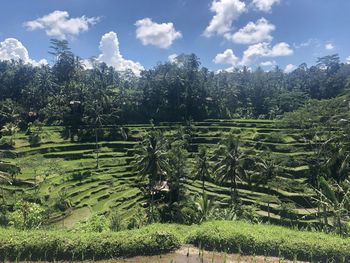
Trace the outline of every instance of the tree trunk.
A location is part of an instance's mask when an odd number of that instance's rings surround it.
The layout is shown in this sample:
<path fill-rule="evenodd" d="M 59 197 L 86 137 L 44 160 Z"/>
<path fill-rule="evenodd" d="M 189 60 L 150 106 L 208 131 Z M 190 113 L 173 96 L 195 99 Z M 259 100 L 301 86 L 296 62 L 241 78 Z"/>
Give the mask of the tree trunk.
<path fill-rule="evenodd" d="M 203 175 L 202 177 L 202 196 L 204 196 L 205 192 L 205 180 Z"/>
<path fill-rule="evenodd" d="M 326 205 L 323 205 L 323 211 L 324 223 L 327 227 L 328 224 L 327 211 Z"/>
<path fill-rule="evenodd" d="M 95 127 L 95 140 L 96 156 L 96 168 L 99 168 L 99 149 L 98 140 L 98 136 L 97 127 Z"/>
<path fill-rule="evenodd" d="M 233 186 L 234 182 L 233 184 L 233 178 L 231 177 L 230 191 L 231 197 L 231 202 L 232 206 L 234 203 L 234 197 L 233 190 Z"/>
<path fill-rule="evenodd" d="M 236 178 L 236 174 L 234 174 L 233 178 L 234 192 L 234 197 L 237 198 L 238 197 L 237 186 Z"/>
<path fill-rule="evenodd" d="M 154 204 L 154 195 L 152 190 L 153 190 L 151 187 L 151 193 L 150 191 L 151 195 L 151 199 L 150 210 L 150 214 L 149 223 L 153 223 L 153 218 L 154 216 L 153 217 L 154 210 L 153 212 Z"/>

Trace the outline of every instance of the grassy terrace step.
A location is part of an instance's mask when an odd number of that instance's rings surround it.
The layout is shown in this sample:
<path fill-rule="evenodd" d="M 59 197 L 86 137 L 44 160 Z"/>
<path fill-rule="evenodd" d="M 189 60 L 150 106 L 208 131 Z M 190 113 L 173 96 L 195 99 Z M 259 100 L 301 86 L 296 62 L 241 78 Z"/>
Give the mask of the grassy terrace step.
<path fill-rule="evenodd" d="M 136 144 L 152 126 L 148 124 L 132 124 L 123 126 L 127 131 L 129 137 L 127 141 L 118 140 L 112 140 L 108 136 L 112 130 L 114 138 L 120 126 L 102 128 L 107 136 L 99 144 L 99 169 L 96 168 L 95 142 L 72 142 L 61 137 L 63 126 L 43 127 L 48 134 L 39 147 L 30 147 L 27 140 L 27 136 L 20 132 L 16 138 L 16 146 L 14 150 L 8 151 L 0 151 L 1 159 L 14 164 L 27 162 L 32 164 L 24 167 L 18 176 L 19 180 L 28 180 L 35 182 L 35 176 L 40 175 L 44 171 L 40 167 L 46 165 L 46 162 L 56 162 L 62 169 L 62 173 L 49 175 L 39 188 L 39 195 L 49 197 L 52 202 L 62 190 L 66 191 L 75 208 L 90 207 L 93 212 L 106 213 L 111 209 L 116 209 L 126 216 L 132 215 L 138 205 L 145 200 L 138 187 L 139 176 L 133 172 L 133 166 L 132 162 Z M 304 159 L 313 154 L 311 146 L 303 141 L 303 130 L 281 126 L 278 121 L 241 119 L 237 120 L 208 120 L 191 123 L 193 137 L 190 142 L 190 156 L 188 162 L 192 168 L 199 144 L 209 146 L 209 152 L 212 153 L 219 141 L 227 134 L 232 132 L 242 139 L 242 150 L 249 150 L 254 148 L 257 155 L 270 151 L 272 155 L 283 168 L 279 188 L 258 186 L 252 192 L 246 183 L 239 183 L 239 192 L 243 202 L 247 204 L 253 204 L 257 206 L 262 217 L 266 216 L 267 204 L 260 201 L 264 196 L 275 195 L 282 200 L 295 203 L 298 208 L 297 213 L 308 221 L 313 221 L 314 208 L 309 194 L 303 192 L 303 188 L 307 179 L 309 169 L 305 164 Z M 225 206 L 230 202 L 230 188 L 228 182 L 219 186 L 212 182 L 206 182 L 206 190 L 210 196 L 215 196 L 218 204 Z M 174 123 L 164 122 L 156 125 L 156 129 L 164 131 L 166 136 L 171 137 L 183 123 Z M 186 187 L 189 193 L 195 195 L 201 193 L 201 182 L 188 180 Z M 5 191 L 12 192 L 16 190 L 19 196 L 34 191 L 28 186 L 6 186 Z M 91 171 L 92 175 L 88 178 L 81 181 L 72 181 L 72 173 Z M 280 220 L 278 213 L 277 204 L 271 204 L 270 212 L 275 214 L 276 220 Z M 294 183 L 293 188 L 289 188 L 291 179 Z M 35 173 L 32 167 L 39 167 Z"/>
<path fill-rule="evenodd" d="M 242 182 L 238 182 L 238 192 L 247 195 L 253 196 L 257 197 L 267 195 L 273 195 L 277 196 L 281 199 L 292 201 L 298 204 L 303 204 L 302 207 L 310 208 L 312 197 L 313 195 L 302 193 L 289 192 L 285 190 L 279 189 L 272 187 L 269 188 L 260 186 L 261 187 L 256 187 L 256 191 L 251 191 L 246 183 Z M 230 185 L 227 183 L 222 186 L 217 185 L 209 182 L 205 182 L 206 190 L 210 191 L 214 193 L 221 194 L 229 196 L 230 194 Z M 201 188 L 201 182 L 197 181 L 193 182 L 190 181 L 186 184 L 193 187 Z"/>
<path fill-rule="evenodd" d="M 247 123 L 276 123 L 276 121 L 275 120 L 261 119 L 219 119 L 221 120 L 215 119 L 207 119 L 203 121 L 206 122 L 230 122 Z"/>
<path fill-rule="evenodd" d="M 270 211 L 270 218 L 281 219 L 280 214 L 279 216 L 280 210 L 278 203 L 270 203 L 270 207 L 268 207 L 268 204 L 259 200 L 250 199 L 240 194 L 240 202 L 244 205 L 254 205 L 257 209 L 258 216 L 259 215 L 265 219 L 268 219 L 268 211 Z M 304 221 L 304 223 L 310 222 L 314 221 L 316 217 L 317 209 L 314 208 L 308 209 L 301 208 L 293 210 L 298 219 Z M 231 199 L 230 195 L 220 194 L 210 192 L 206 191 L 209 197 L 215 198 L 215 203 L 219 204 L 222 207 L 228 207 L 231 203 Z M 201 195 L 202 191 L 201 189 L 190 186 L 190 191 L 192 194 Z M 273 222 L 278 223 L 278 220 Z"/>
<path fill-rule="evenodd" d="M 64 144 L 47 144 L 37 147 L 27 147 L 17 148 L 14 152 L 20 157 L 28 155 L 32 155 L 36 153 L 40 153 L 42 154 L 52 152 L 72 151 L 87 150 L 94 150 L 96 147 L 95 143 L 68 143 Z M 131 147 L 136 144 L 136 142 L 126 141 L 121 141 L 107 142 L 103 141 L 105 142 L 99 142 L 99 146 L 102 147 L 106 147 L 116 149 L 125 149 L 129 147 Z"/>

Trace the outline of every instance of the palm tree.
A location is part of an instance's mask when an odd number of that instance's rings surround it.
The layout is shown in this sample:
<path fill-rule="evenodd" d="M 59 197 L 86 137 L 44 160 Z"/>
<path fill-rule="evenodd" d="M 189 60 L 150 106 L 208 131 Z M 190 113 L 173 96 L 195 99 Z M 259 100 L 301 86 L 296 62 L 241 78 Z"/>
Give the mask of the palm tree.
<path fill-rule="evenodd" d="M 325 165 L 330 177 L 336 180 L 338 184 L 345 180 L 347 178 L 350 171 L 350 153 L 349 146 L 346 141 L 338 141 L 334 142 L 332 138 L 330 140 L 325 142 L 325 154 L 327 155 Z"/>
<path fill-rule="evenodd" d="M 233 135 L 235 134 L 231 134 L 220 143 L 215 155 L 218 160 L 215 166 L 216 176 L 218 181 L 222 182 L 229 181 L 230 183 L 230 188 L 232 203 L 238 198 L 237 183 L 237 179 L 241 180 L 240 176 L 241 176 L 246 172 L 244 168 L 244 162 L 247 158 L 246 154 L 240 150 L 239 145 L 239 140 Z"/>
<path fill-rule="evenodd" d="M 204 197 L 205 189 L 205 180 L 209 178 L 210 178 L 210 169 L 209 160 L 207 152 L 207 148 L 205 146 L 199 148 L 199 152 L 197 156 L 196 155 L 195 174 L 194 180 L 201 180 L 202 182 L 202 194 Z"/>
<path fill-rule="evenodd" d="M 250 180 L 248 183 L 249 185 L 253 184 L 257 186 L 262 185 L 267 186 L 268 192 L 269 193 L 270 192 L 270 188 L 268 183 L 273 180 L 277 176 L 280 171 L 280 168 L 271 157 L 270 154 L 265 155 L 267 156 L 254 158 L 254 170 L 251 175 Z M 260 198 L 260 202 L 267 203 L 268 213 L 268 220 L 270 223 L 270 213 L 271 203 L 277 202 L 278 204 L 279 200 L 278 197 L 271 195 L 265 195 Z"/>
<path fill-rule="evenodd" d="M 216 207 L 214 198 L 209 198 L 207 194 L 205 192 L 202 197 L 196 200 L 195 204 L 197 208 L 199 215 L 199 223 L 201 223 L 204 221 L 208 220 L 213 211 Z"/>
<path fill-rule="evenodd" d="M 144 180 L 145 177 L 148 177 L 148 191 L 151 197 L 150 208 L 151 221 L 153 221 L 153 217 L 154 195 L 158 192 L 157 187 L 157 182 L 160 183 L 165 176 L 168 169 L 167 146 L 167 142 L 159 131 L 153 130 L 148 133 L 144 139 L 138 146 L 135 157 L 135 168 L 137 173 L 141 176 L 141 180 Z"/>
<path fill-rule="evenodd" d="M 255 185 L 266 185 L 269 189 L 268 183 L 273 180 L 277 176 L 280 171 L 280 168 L 271 157 L 272 156 L 268 155 L 265 157 L 259 157 L 255 159 L 255 171 L 253 175 L 253 181 Z"/>
<path fill-rule="evenodd" d="M 169 203 L 177 202 L 182 198 L 183 194 L 182 182 L 186 179 L 187 175 L 187 159 L 188 153 L 185 147 L 185 143 L 183 140 L 179 140 L 171 143 L 171 147 L 169 151 L 167 156 L 168 160 L 168 174 L 170 197 Z"/>
<path fill-rule="evenodd" d="M 324 207 L 324 224 L 328 225 L 327 213 L 331 213 L 334 220 L 333 225 L 336 230 L 339 234 L 344 234 L 343 226 L 343 222 L 349 219 L 350 195 L 350 180 L 344 180 L 341 185 L 333 179 L 326 180 L 324 177 L 320 177 L 319 181 L 320 189 L 314 189 L 317 194 L 317 198 L 315 199 L 320 205 Z"/>

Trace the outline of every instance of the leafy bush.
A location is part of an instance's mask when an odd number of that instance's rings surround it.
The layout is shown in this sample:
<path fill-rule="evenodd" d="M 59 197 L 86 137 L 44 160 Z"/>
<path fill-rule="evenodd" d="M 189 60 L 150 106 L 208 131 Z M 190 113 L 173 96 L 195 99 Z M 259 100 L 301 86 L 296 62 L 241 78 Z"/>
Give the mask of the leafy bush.
<path fill-rule="evenodd" d="M 108 231 L 109 229 L 109 225 L 107 219 L 103 216 L 99 216 L 101 215 L 94 214 L 93 216 L 86 220 L 82 222 L 78 223 L 74 230 L 74 231 L 81 232 L 87 232 L 85 233 L 94 232 L 99 232 L 99 233 Z"/>
<path fill-rule="evenodd" d="M 15 141 L 10 139 L 9 137 L 2 137 L 0 140 L 0 149 L 12 149 L 15 144 Z"/>
<path fill-rule="evenodd" d="M 196 246 L 200 246 L 204 249 L 213 250 L 231 253 L 240 253 L 250 255 L 259 255 L 283 257 L 291 259 L 295 259 L 316 262 L 349 262 L 350 258 L 350 240 L 335 236 L 315 232 L 297 231 L 283 227 L 260 225 L 256 225 L 240 222 L 217 221 L 205 223 L 189 235 L 186 241 Z"/>
<path fill-rule="evenodd" d="M 28 124 L 28 128 L 26 133 L 28 136 L 28 141 L 31 147 L 39 146 L 41 144 L 43 132 L 43 124 L 38 121 L 33 122 L 35 123 L 30 123 Z"/>
<path fill-rule="evenodd" d="M 91 171 L 84 171 L 82 172 L 76 172 L 71 175 L 73 181 L 81 181 L 85 179 L 86 179 L 91 176 L 92 172 L 91 174 Z"/>
<path fill-rule="evenodd" d="M 34 147 L 35 146 L 39 146 L 41 143 L 41 138 L 40 134 L 34 133 L 32 133 L 28 135 L 28 141 L 30 145 L 30 146 Z"/>
<path fill-rule="evenodd" d="M 140 229 L 115 232 L 105 232 L 101 233 L 93 232 L 82 232 L 42 230 L 18 231 L 11 229 L 0 229 L 0 260 L 81 260 L 88 259 L 92 260 L 143 255 L 152 255 L 169 252 L 177 248 L 182 244 L 192 244 L 201 248 L 229 253 L 239 253 L 249 255 L 256 255 L 273 256 L 315 262 L 350 262 L 350 243 L 348 238 L 316 232 L 300 231 L 278 226 L 253 224 L 237 221 L 213 221 L 198 225 L 187 226 L 172 224 L 155 224 Z"/>
<path fill-rule="evenodd" d="M 45 210 L 39 205 L 35 203 L 25 202 L 27 201 L 23 201 L 18 203 L 15 205 L 15 211 L 9 214 L 9 225 L 11 225 L 15 227 L 15 228 L 24 229 L 30 229 L 37 228 L 41 226 L 44 220 L 44 216 Z"/>
<path fill-rule="evenodd" d="M 165 231 L 161 231 L 156 227 L 152 227 L 136 230 L 123 231 L 115 233 L 111 232 L 105 233 L 79 233 L 59 231 L 16 231 L 9 229 L 0 229 L 0 261 L 13 260 L 47 260 L 51 261 L 58 260 L 81 260 L 88 259 L 92 260 L 103 259 L 107 259 L 140 255 L 151 255 L 169 252 L 179 247 L 180 243 L 179 239 L 172 233 Z"/>
<path fill-rule="evenodd" d="M 113 231 L 117 232 L 122 230 L 125 229 L 125 225 L 124 221 L 122 217 L 119 213 L 115 212 L 113 212 L 109 217 L 109 228 L 112 232 Z"/>

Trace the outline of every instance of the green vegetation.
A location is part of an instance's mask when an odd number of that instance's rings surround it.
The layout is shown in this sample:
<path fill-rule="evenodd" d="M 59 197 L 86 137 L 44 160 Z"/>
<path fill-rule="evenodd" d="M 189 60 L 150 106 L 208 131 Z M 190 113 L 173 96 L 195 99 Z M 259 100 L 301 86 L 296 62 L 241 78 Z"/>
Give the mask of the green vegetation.
<path fill-rule="evenodd" d="M 336 236 L 332 236 L 321 233 L 298 231 L 275 226 L 255 225 L 239 222 L 232 223 L 232 222 L 219 221 L 217 222 L 209 222 L 202 225 L 195 230 L 189 237 L 188 242 L 205 249 L 225 252 L 230 253 L 239 253 L 249 255 L 257 255 L 274 256 L 294 260 L 301 260 L 313 262 L 348 262 L 350 259 L 350 243 L 348 239 L 343 239 Z"/>
<path fill-rule="evenodd" d="M 102 233 L 69 233 L 62 231 L 55 231 L 51 230 L 47 231 L 39 230 L 24 231 L 1 229 L 0 236 L 0 260 L 4 261 L 9 260 L 47 260 L 51 261 L 58 260 L 85 260 L 109 259 L 139 255 L 151 255 L 169 252 L 180 246 L 180 241 L 175 235 L 168 231 L 164 231 L 159 227 L 152 226 L 145 229 L 126 231 L 115 233 L 106 232 Z"/>
<path fill-rule="evenodd" d="M 257 225 L 236 221 L 213 221 L 197 226 L 192 226 L 161 224 L 154 224 L 138 230 L 123 231 L 116 233 L 105 231 L 101 233 L 91 232 L 86 233 L 78 232 L 70 232 L 54 230 L 36 230 L 24 231 L 1 229 L 0 236 L 0 260 L 61 260 L 108 259 L 133 256 L 134 255 L 150 255 L 169 252 L 186 244 L 192 244 L 202 249 L 213 250 L 228 253 L 238 253 L 244 255 L 251 255 L 274 256 L 294 260 L 305 260 L 315 262 L 347 262 L 350 258 L 350 243 L 348 239 L 316 232 L 298 231 L 286 228 L 269 225 Z"/>
<path fill-rule="evenodd" d="M 231 134 L 231 130 L 239 127 L 242 131 L 239 136 L 240 149 L 251 159 L 259 157 L 256 163 L 260 163 L 262 158 L 267 161 L 255 169 L 249 161 L 244 165 L 245 177 L 241 174 L 237 183 L 237 191 L 241 206 L 245 207 L 253 205 L 257 210 L 256 217 L 263 221 L 268 221 L 269 216 L 272 222 L 284 224 L 279 211 L 279 202 L 265 202 L 264 198 L 274 194 L 279 200 L 295 203 L 299 225 L 304 225 L 308 222 L 315 227 L 317 207 L 313 202 L 313 192 L 307 183 L 309 169 L 305 160 L 306 153 L 311 154 L 306 143 L 302 143 L 303 137 L 302 130 L 297 129 L 281 128 L 278 134 L 282 138 L 292 133 L 296 142 L 270 142 L 270 133 L 266 131 L 266 126 L 277 126 L 276 121 L 228 121 L 215 121 L 195 122 L 191 123 L 191 138 L 188 131 L 178 138 L 188 138 L 184 144 L 172 138 L 173 134 L 178 134 L 177 125 L 171 126 L 167 124 L 155 126 L 158 136 L 164 136 L 160 159 L 164 165 L 163 171 L 170 168 L 177 173 L 168 172 L 160 177 L 156 172 L 154 183 L 165 180 L 169 184 L 180 186 L 180 192 L 172 191 L 172 201 L 161 203 L 161 208 L 169 210 L 168 204 L 175 203 L 170 209 L 179 209 L 192 214 L 196 212 L 195 203 L 184 205 L 203 193 L 203 178 L 204 180 L 204 189 L 210 199 L 214 198 L 219 208 L 225 209 L 231 206 L 230 182 L 224 182 L 215 176 L 215 164 L 222 159 L 216 150 L 218 141 Z M 95 143 L 71 142 L 60 137 L 64 127 L 43 127 L 44 133 L 40 146 L 30 146 L 25 134 L 18 133 L 14 150 L 3 150 L 4 155 L 10 152 L 15 155 L 1 160 L 18 168 L 22 171 L 16 175 L 17 185 L 9 184 L 1 185 L 5 195 L 5 205 L 11 210 L 15 196 L 17 200 L 24 198 L 28 201 L 37 202 L 49 210 L 49 217 L 60 225 L 71 225 L 78 222 L 80 212 L 84 216 L 97 213 L 107 215 L 117 213 L 127 222 L 139 209 L 148 211 L 147 203 L 151 196 L 147 194 L 148 175 L 140 176 L 134 163 L 145 159 L 137 143 L 152 128 L 148 125 L 124 125 L 129 134 L 127 141 L 109 140 L 110 133 L 116 130 L 121 133 L 117 127 L 104 127 L 104 135 L 99 143 L 99 168 L 96 167 Z M 196 175 L 197 148 L 202 144 L 206 145 L 207 164 L 201 164 L 203 169 L 209 169 L 209 174 L 202 169 L 204 176 Z M 260 153 L 263 148 L 271 151 L 269 158 L 274 160 L 272 165 Z M 299 155 L 294 157 L 291 163 L 288 148 L 295 146 Z M 278 166 L 278 176 L 274 176 L 273 166 Z M 159 198 L 167 198 L 168 194 L 163 193 Z M 134 158 L 136 152 L 142 159 Z M 144 142 L 140 146 L 144 148 L 148 145 Z M 263 143 L 260 138 L 266 138 Z M 178 156 L 184 156 L 177 160 Z M 170 157 L 171 163 L 167 163 Z"/>
<path fill-rule="evenodd" d="M 83 259 L 108 258 L 135 255 L 141 251 L 146 254 L 165 252 L 187 242 L 211 249 L 232 252 L 266 254 L 291 258 L 348 261 L 346 240 L 331 235 L 349 237 L 350 201 L 350 128 L 348 80 L 350 65 L 340 63 L 337 55 L 319 58 L 316 66 L 308 67 L 304 64 L 288 75 L 277 68 L 269 72 L 243 69 L 215 74 L 200 66 L 199 60 L 194 54 L 177 56 L 176 63 L 160 64 L 137 77 L 130 73 L 120 73 L 102 63 L 95 63 L 92 69 L 84 70 L 80 61 L 70 50 L 67 41 L 52 40 L 51 52 L 55 59 L 55 65 L 36 67 L 13 61 L 0 61 L 0 225 L 6 228 L 0 235 L 3 243 L 0 254 L 3 259 Z M 269 225 L 276 224 L 297 228 L 321 231 L 329 234 L 298 232 Z M 257 223 L 270 223 L 266 226 L 224 222 L 204 223 L 211 220 L 241 220 Z M 187 234 L 185 225 L 201 224 Z M 51 231 L 51 228 L 64 229 L 70 232 Z M 12 235 L 14 239 L 6 241 L 5 235 Z M 166 225 L 164 223 L 178 223 L 183 226 Z M 145 227 L 153 222 L 162 224 Z"/>

